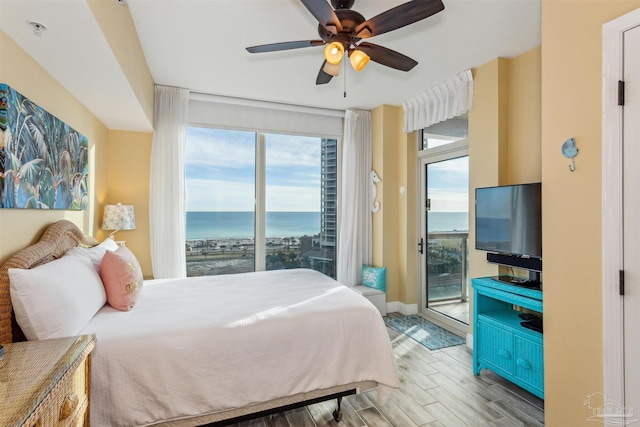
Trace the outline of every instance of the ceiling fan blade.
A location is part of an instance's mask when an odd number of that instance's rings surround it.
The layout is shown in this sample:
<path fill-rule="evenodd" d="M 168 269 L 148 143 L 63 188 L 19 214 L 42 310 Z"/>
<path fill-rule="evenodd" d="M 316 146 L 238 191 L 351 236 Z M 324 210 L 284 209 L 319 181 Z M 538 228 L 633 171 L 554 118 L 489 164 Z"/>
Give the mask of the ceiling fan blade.
<path fill-rule="evenodd" d="M 330 29 L 334 28 L 336 33 L 343 30 L 341 23 L 332 7 L 328 4 L 326 0 L 300 0 L 309 11 L 318 21 L 323 26 Z"/>
<path fill-rule="evenodd" d="M 409 71 L 418 64 L 418 62 L 409 57 L 398 52 L 381 46 L 365 42 L 361 42 L 356 48 L 356 50 L 361 50 L 369 56 L 371 60 L 380 64 L 402 71 Z"/>
<path fill-rule="evenodd" d="M 326 43 L 322 40 L 304 40 L 302 41 L 293 41 L 276 43 L 247 47 L 246 50 L 250 53 L 258 53 L 279 51 L 324 45 Z"/>
<path fill-rule="evenodd" d="M 413 0 L 388 10 L 360 24 L 355 30 L 356 37 L 365 38 L 372 37 L 378 35 L 397 29 L 424 19 L 437 13 L 444 9 L 444 5 L 441 0 Z"/>
<path fill-rule="evenodd" d="M 333 76 L 329 74 L 324 71 L 324 67 L 326 63 L 326 61 L 325 60 L 320 68 L 316 81 L 316 85 L 320 85 L 329 83 L 333 77 Z"/>

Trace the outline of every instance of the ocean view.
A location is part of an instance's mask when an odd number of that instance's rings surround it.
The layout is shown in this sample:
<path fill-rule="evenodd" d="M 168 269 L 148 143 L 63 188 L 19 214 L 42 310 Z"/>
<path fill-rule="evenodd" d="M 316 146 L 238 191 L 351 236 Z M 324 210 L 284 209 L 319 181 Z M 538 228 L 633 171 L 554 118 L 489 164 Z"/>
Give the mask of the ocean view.
<path fill-rule="evenodd" d="M 255 270 L 254 212 L 187 212 L 186 221 L 187 261 L 187 275 L 192 276 L 246 272 Z M 335 245 L 322 246 L 318 237 L 321 225 L 320 212 L 266 212 L 266 245 L 265 252 L 267 270 L 287 268 L 313 268 L 335 278 Z M 468 229 L 468 214 L 457 212 L 429 212 L 429 232 L 465 231 Z"/>
<path fill-rule="evenodd" d="M 428 212 L 428 222 L 427 226 L 428 232 L 462 231 L 468 231 L 468 212 Z"/>
<path fill-rule="evenodd" d="M 254 235 L 254 212 L 187 212 L 186 221 L 186 240 L 200 239 L 233 238 L 252 239 Z M 320 212 L 266 212 L 266 237 L 314 236 L 320 232 Z M 468 231 L 468 214 L 464 212 L 430 212 L 428 228 L 429 232 L 440 231 Z"/>
<path fill-rule="evenodd" d="M 254 238 L 254 212 L 187 212 L 186 221 L 186 239 L 235 238 Z M 320 232 L 320 212 L 266 212 L 266 231 L 267 237 L 313 236 Z"/>

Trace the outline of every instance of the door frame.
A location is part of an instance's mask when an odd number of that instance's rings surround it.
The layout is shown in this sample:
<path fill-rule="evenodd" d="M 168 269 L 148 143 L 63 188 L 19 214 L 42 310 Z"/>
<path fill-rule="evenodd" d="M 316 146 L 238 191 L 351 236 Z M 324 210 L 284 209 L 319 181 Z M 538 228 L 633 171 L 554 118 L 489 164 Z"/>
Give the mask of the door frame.
<path fill-rule="evenodd" d="M 624 308 L 623 297 L 619 295 L 619 271 L 623 269 L 623 243 L 622 239 L 623 225 L 623 185 L 622 173 L 623 157 L 623 107 L 618 106 L 618 81 L 623 79 L 623 38 L 624 32 L 640 25 L 640 8 L 603 25 L 603 75 L 602 92 L 603 96 L 602 115 L 602 276 L 603 298 L 603 358 L 604 394 L 608 400 L 624 404 Z"/>
<path fill-rule="evenodd" d="M 427 228 L 425 211 L 426 201 L 426 166 L 429 164 L 461 157 L 469 156 L 468 143 L 468 139 L 463 139 L 458 141 L 426 150 L 421 150 L 418 152 L 417 165 L 419 172 L 417 176 L 419 180 L 417 187 L 419 193 L 418 198 L 418 242 L 421 237 L 425 245 L 427 244 Z M 432 309 L 426 309 L 427 305 L 427 293 L 425 285 L 426 279 L 425 275 L 427 267 L 426 245 L 422 255 L 418 253 L 419 262 L 417 263 L 419 269 L 417 277 L 419 281 L 418 286 L 418 306 L 417 310 L 418 314 L 437 324 L 462 336 L 467 336 L 469 325 L 439 313 Z"/>

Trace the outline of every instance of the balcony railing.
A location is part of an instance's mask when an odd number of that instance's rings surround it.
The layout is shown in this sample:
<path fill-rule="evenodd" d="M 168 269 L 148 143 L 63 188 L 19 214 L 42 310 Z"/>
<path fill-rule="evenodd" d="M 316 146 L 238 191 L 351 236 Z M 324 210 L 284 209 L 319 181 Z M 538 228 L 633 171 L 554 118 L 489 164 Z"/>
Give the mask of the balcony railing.
<path fill-rule="evenodd" d="M 468 231 L 453 232 L 434 232 L 428 233 L 427 264 L 427 277 L 429 303 L 456 300 L 468 301 Z"/>

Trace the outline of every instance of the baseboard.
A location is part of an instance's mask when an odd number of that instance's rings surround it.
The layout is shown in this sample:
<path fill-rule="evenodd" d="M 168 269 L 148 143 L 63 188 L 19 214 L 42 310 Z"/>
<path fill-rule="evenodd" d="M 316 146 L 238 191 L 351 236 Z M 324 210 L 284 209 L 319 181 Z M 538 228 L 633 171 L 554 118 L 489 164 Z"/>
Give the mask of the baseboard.
<path fill-rule="evenodd" d="M 390 302 L 387 302 L 387 312 L 390 313 L 394 312 L 398 312 L 404 315 L 410 315 L 418 313 L 418 309 L 417 304 L 406 304 L 402 302 L 398 301 L 394 301 Z"/>
<path fill-rule="evenodd" d="M 469 349 L 473 350 L 473 335 L 469 333 L 467 333 L 466 338 L 466 345 Z"/>

